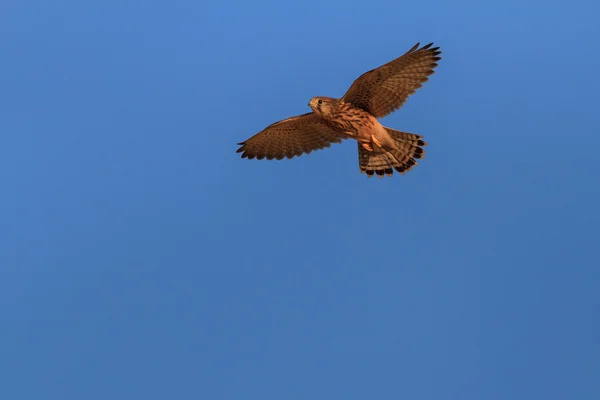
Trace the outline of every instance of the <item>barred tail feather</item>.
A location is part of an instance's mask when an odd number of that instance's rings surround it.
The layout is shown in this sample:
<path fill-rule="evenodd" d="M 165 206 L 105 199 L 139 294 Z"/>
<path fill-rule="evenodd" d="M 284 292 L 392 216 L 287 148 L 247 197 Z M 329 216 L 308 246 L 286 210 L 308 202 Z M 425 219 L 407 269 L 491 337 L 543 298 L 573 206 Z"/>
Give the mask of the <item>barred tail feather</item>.
<path fill-rule="evenodd" d="M 422 147 L 427 145 L 422 136 L 400 131 L 385 127 L 387 131 L 394 140 L 397 149 L 388 151 L 370 152 L 363 147 L 360 143 L 358 144 L 359 164 L 361 173 L 366 173 L 369 178 L 375 175 L 381 178 L 385 175 L 392 176 L 395 170 L 401 174 L 407 172 L 417 164 L 417 159 L 423 159 L 425 152 Z"/>

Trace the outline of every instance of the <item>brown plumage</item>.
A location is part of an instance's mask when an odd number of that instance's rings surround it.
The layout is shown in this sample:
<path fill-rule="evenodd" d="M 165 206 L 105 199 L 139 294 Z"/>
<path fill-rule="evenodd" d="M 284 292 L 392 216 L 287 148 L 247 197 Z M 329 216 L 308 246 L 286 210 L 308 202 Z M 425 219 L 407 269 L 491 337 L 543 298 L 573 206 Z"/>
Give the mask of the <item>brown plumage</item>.
<path fill-rule="evenodd" d="M 376 119 L 385 116 L 402 106 L 408 97 L 426 82 L 441 58 L 439 47 L 431 47 L 432 43 L 418 49 L 419 43 L 400 57 L 364 74 L 357 78 L 341 99 L 325 97 L 315 97 L 308 102 L 313 112 L 289 118 L 275 123 L 243 142 L 239 143 L 242 158 L 273 159 L 291 158 L 338 143 L 345 139 L 352 138 L 358 141 L 359 166 L 361 173 L 365 173 L 370 177 L 374 175 L 381 177 L 385 175 L 391 176 L 394 170 L 402 174 L 410 170 L 425 153 L 422 147 L 426 145 L 421 136 L 392 129 L 381 125 Z"/>

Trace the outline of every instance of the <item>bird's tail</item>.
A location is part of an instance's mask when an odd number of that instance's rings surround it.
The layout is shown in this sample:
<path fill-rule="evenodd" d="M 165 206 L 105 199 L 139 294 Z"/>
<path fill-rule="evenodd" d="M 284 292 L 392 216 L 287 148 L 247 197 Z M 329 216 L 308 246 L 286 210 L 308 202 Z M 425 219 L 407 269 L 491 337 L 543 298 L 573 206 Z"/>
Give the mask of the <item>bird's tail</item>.
<path fill-rule="evenodd" d="M 427 145 L 422 136 L 414 134 L 398 131 L 390 128 L 384 127 L 395 143 L 395 149 L 388 151 L 384 150 L 380 151 L 367 151 L 359 142 L 358 146 L 359 164 L 361 173 L 366 173 L 369 178 L 376 174 L 380 178 L 385 175 L 392 176 L 394 170 L 402 174 L 410 170 L 413 166 L 417 165 L 417 159 L 423 159 L 425 152 L 422 147 Z"/>

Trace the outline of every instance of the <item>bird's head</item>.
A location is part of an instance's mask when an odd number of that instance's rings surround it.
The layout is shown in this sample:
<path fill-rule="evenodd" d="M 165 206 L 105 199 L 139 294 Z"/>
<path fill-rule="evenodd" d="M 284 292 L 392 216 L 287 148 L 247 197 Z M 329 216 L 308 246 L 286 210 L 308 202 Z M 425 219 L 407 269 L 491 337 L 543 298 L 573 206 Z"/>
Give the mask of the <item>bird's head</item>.
<path fill-rule="evenodd" d="M 325 117 L 330 116 L 332 112 L 337 105 L 339 100 L 333 98 L 325 97 L 313 97 L 308 104 L 311 108 L 313 112 L 320 116 Z"/>

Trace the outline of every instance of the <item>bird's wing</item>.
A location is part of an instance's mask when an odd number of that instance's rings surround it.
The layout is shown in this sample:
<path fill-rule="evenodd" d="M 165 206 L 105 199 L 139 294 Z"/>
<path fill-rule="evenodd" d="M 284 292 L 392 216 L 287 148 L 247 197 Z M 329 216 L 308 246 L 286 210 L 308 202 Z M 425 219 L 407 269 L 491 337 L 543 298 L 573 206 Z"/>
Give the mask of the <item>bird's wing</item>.
<path fill-rule="evenodd" d="M 439 47 L 432 47 L 433 42 L 418 49 L 418 43 L 402 56 L 364 74 L 355 80 L 341 100 L 360 108 L 379 118 L 383 117 L 401 107 L 409 96 L 419 88 L 428 80 L 428 76 L 434 73 L 434 69 L 441 58 Z"/>
<path fill-rule="evenodd" d="M 312 112 L 303 115 L 295 116 L 275 123 L 243 142 L 237 144 L 242 146 L 236 152 L 242 153 L 241 158 L 274 159 L 292 158 L 312 151 L 329 147 L 331 143 L 340 143 L 344 138 L 327 124 L 319 117 Z"/>

